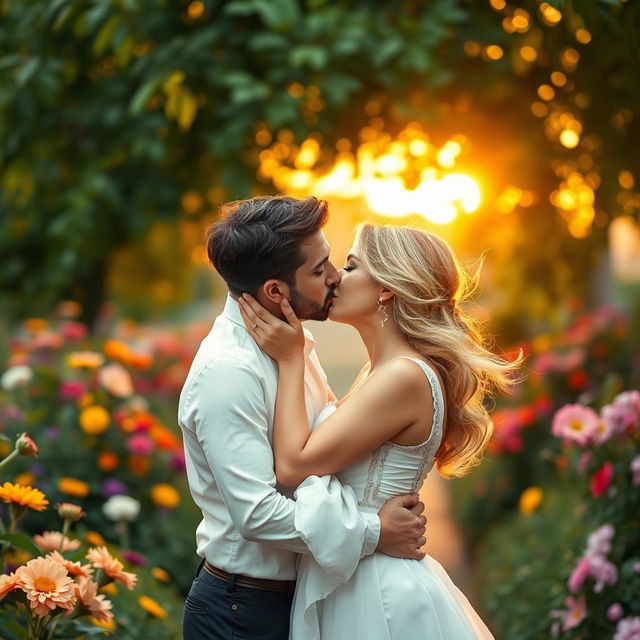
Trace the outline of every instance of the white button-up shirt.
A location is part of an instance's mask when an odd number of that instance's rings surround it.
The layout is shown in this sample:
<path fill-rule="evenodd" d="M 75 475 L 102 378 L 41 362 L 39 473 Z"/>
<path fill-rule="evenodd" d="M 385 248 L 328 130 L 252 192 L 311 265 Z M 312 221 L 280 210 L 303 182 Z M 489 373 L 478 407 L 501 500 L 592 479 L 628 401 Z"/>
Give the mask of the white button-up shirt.
<path fill-rule="evenodd" d="M 296 555 L 310 553 L 295 526 L 296 502 L 277 490 L 271 441 L 277 388 L 278 365 L 261 350 L 247 332 L 236 301 L 229 296 L 223 312 L 216 320 L 211 331 L 203 341 L 195 357 L 180 396 L 178 418 L 183 435 L 188 479 L 193 499 L 202 510 L 203 518 L 196 531 L 197 553 L 226 572 L 260 578 L 287 580 L 296 579 Z M 328 400 L 327 380 L 316 355 L 311 334 L 305 329 L 306 338 L 305 397 L 310 425 Z M 377 514 L 360 513 L 364 526 L 358 527 L 356 535 L 362 535 L 361 556 L 369 555 L 374 551 L 379 539 L 380 523 Z M 335 519 L 339 527 L 341 515 L 336 505 Z M 331 547 L 332 539 L 325 539 L 320 544 Z"/>

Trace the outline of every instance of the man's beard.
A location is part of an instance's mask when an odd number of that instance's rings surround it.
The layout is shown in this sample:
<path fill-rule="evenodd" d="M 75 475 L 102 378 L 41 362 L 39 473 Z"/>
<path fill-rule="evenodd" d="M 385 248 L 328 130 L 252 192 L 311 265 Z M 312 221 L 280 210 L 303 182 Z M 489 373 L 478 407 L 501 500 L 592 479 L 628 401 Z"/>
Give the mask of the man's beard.
<path fill-rule="evenodd" d="M 290 287 L 290 297 L 289 301 L 293 310 L 298 318 L 302 320 L 312 320 L 323 321 L 327 320 L 330 308 L 328 302 L 333 296 L 333 289 L 330 290 L 322 305 L 300 294 L 295 288 Z"/>

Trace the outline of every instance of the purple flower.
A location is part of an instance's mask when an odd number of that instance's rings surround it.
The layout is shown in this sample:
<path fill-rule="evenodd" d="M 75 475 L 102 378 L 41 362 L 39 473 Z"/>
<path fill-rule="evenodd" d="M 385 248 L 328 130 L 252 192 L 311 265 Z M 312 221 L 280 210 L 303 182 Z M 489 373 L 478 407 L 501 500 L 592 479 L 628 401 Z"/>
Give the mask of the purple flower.
<path fill-rule="evenodd" d="M 636 486 L 640 485 L 640 455 L 637 455 L 632 461 L 630 465 L 630 469 L 632 473 L 632 485 Z"/>
<path fill-rule="evenodd" d="M 45 430 L 45 434 L 46 438 L 50 441 L 54 441 L 59 437 L 60 431 L 59 427 L 56 425 L 49 425 Z"/>
<path fill-rule="evenodd" d="M 106 498 L 111 497 L 115 495 L 124 495 L 128 493 L 128 489 L 125 484 L 116 478 L 109 478 L 102 483 L 101 488 L 102 495 Z"/>
<path fill-rule="evenodd" d="M 621 618 L 624 612 L 622 606 L 618 603 L 614 603 L 608 607 L 606 614 L 609 621 L 614 622 Z"/>
<path fill-rule="evenodd" d="M 623 619 L 619 620 L 613 640 L 640 640 L 640 617 L 628 617 Z"/>
<path fill-rule="evenodd" d="M 170 463 L 172 469 L 179 472 L 186 472 L 186 463 L 184 453 L 181 451 L 174 453 L 171 458 Z"/>

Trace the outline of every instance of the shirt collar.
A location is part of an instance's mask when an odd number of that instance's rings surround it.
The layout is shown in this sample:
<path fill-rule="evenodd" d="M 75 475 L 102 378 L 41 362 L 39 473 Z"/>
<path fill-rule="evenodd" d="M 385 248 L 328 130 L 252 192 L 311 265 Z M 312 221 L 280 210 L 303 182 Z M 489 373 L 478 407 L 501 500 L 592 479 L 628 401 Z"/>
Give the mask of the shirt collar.
<path fill-rule="evenodd" d="M 238 302 L 229 295 L 228 294 L 223 313 L 223 315 L 231 321 L 246 330 L 245 324 L 240 312 Z M 304 353 L 306 359 L 315 346 L 315 341 L 311 333 L 308 329 L 304 328 L 303 329 L 305 336 L 305 342 Z"/>

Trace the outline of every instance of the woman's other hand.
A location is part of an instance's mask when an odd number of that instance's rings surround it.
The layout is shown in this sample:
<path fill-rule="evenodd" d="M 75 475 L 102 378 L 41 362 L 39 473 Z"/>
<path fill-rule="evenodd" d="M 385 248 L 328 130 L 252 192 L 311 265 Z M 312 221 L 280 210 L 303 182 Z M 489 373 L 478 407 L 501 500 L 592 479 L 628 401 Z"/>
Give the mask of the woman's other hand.
<path fill-rule="evenodd" d="M 263 351 L 280 363 L 303 355 L 305 340 L 302 324 L 295 314 L 286 298 L 282 298 L 281 309 L 286 322 L 275 317 L 249 294 L 243 294 L 238 300 L 240 311 L 248 332 Z"/>

